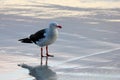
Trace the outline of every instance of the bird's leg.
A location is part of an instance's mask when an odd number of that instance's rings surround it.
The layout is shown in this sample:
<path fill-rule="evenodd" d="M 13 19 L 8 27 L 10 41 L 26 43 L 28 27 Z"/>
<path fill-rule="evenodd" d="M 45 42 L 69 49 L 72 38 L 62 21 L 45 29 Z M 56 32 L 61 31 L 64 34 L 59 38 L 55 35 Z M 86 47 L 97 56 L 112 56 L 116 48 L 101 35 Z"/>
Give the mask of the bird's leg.
<path fill-rule="evenodd" d="M 41 60 L 40 63 L 42 67 L 43 62 L 42 64 L 43 52 L 43 48 L 41 46 Z"/>
<path fill-rule="evenodd" d="M 41 58 L 44 57 L 43 54 L 43 48 L 41 46 Z"/>
<path fill-rule="evenodd" d="M 55 57 L 52 55 L 48 54 L 48 46 L 46 46 L 46 56 L 49 57 Z"/>

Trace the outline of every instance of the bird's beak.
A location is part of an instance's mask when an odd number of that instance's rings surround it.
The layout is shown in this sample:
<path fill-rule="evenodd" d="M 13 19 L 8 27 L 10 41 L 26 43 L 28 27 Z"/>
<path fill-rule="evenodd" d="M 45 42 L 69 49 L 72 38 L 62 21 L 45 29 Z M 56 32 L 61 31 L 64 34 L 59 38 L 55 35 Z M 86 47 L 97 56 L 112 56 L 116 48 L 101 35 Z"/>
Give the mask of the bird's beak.
<path fill-rule="evenodd" d="M 59 25 L 57 27 L 61 29 L 63 27 Z"/>

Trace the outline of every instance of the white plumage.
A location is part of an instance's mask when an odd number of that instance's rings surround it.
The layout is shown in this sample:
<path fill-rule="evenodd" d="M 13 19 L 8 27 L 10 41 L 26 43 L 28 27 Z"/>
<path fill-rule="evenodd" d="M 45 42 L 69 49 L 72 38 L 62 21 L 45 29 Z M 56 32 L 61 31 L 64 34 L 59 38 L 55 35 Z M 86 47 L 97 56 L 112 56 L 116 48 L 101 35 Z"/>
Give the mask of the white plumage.
<path fill-rule="evenodd" d="M 58 36 L 58 28 L 62 28 L 62 26 L 61 26 L 56 23 L 51 23 L 49 26 L 49 28 L 46 28 L 39 31 L 34 34 L 31 35 L 27 38 L 22 39 L 18 40 L 21 41 L 23 43 L 34 43 L 40 47 L 41 47 L 41 57 L 45 57 L 43 55 L 43 47 L 46 46 L 46 56 L 49 57 L 47 56 L 53 57 L 53 55 L 49 55 L 48 52 L 48 45 L 49 45 L 55 42 Z"/>

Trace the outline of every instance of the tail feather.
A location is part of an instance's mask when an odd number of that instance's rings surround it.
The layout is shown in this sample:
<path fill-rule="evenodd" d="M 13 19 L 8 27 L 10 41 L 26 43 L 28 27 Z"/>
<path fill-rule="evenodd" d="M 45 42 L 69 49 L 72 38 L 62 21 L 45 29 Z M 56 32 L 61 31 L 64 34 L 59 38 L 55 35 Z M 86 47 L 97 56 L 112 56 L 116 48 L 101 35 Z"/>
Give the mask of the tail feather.
<path fill-rule="evenodd" d="M 32 43 L 32 41 L 28 38 L 23 38 L 25 39 L 20 39 L 17 41 L 21 41 L 23 43 Z"/>

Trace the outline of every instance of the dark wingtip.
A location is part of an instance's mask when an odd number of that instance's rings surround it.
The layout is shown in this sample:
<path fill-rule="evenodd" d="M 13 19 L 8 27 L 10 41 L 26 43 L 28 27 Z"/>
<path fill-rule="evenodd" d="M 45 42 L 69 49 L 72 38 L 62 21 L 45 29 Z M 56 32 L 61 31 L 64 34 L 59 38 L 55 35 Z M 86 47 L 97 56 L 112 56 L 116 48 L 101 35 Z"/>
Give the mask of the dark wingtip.
<path fill-rule="evenodd" d="M 21 41 L 23 43 L 32 43 L 32 41 L 28 38 L 23 38 L 25 39 L 20 39 L 17 41 Z"/>
<path fill-rule="evenodd" d="M 20 41 L 22 41 L 22 39 L 17 40 Z"/>

